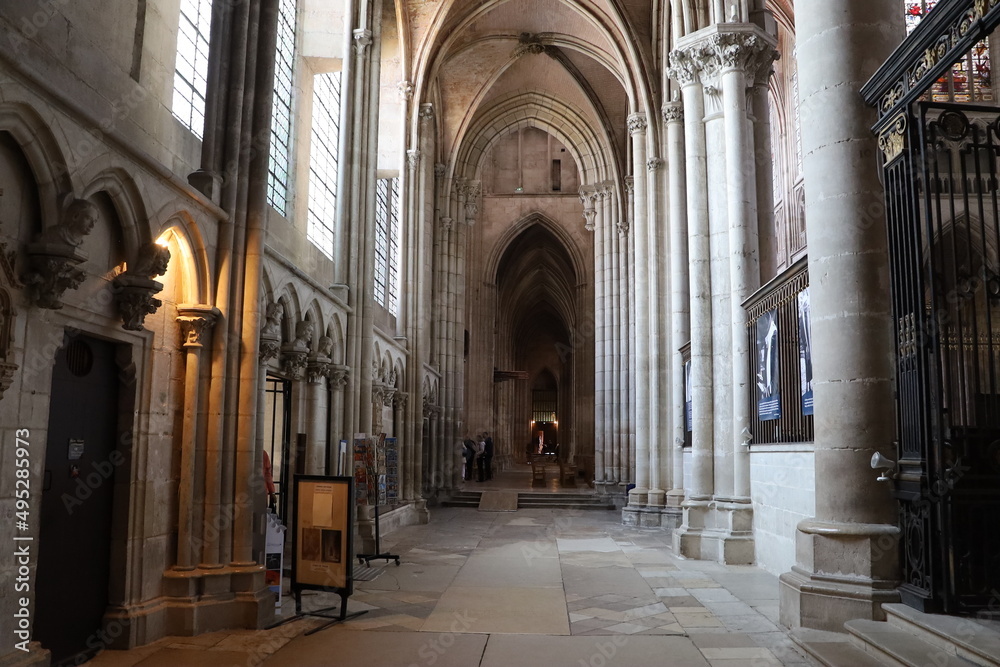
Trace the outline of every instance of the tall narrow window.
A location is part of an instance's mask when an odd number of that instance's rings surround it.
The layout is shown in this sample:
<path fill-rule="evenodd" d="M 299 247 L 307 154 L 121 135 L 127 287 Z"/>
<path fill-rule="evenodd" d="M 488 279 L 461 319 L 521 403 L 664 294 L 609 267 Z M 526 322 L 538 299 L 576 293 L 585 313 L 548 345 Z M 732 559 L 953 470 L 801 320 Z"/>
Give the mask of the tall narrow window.
<path fill-rule="evenodd" d="M 398 307 L 398 276 L 399 198 L 398 178 L 378 179 L 376 191 L 375 274 L 374 295 L 377 302 L 395 315 Z"/>
<path fill-rule="evenodd" d="M 296 29 L 296 0 L 280 0 L 278 21 L 274 89 L 272 105 L 272 126 L 267 193 L 268 203 L 277 211 L 283 215 L 288 215 L 287 205 L 292 123 L 292 102 Z"/>
<path fill-rule="evenodd" d="M 329 258 L 333 259 L 334 243 L 334 224 L 337 196 L 339 127 L 341 99 L 341 72 L 317 74 L 314 79 L 311 143 L 310 150 L 310 174 L 307 225 L 307 238 L 313 243 Z"/>
<path fill-rule="evenodd" d="M 181 0 L 178 28 L 173 100 L 172 101 L 172 113 L 199 138 L 203 136 L 210 34 L 212 11 L 212 0 Z"/>

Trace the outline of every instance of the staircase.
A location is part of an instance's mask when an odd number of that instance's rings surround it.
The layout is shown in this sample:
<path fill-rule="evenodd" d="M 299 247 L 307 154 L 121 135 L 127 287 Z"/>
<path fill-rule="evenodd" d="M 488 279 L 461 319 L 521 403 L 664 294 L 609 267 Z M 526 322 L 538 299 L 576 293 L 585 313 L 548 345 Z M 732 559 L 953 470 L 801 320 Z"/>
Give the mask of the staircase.
<path fill-rule="evenodd" d="M 845 623 L 846 634 L 800 629 L 792 631 L 792 639 L 822 665 L 829 667 L 968 667 L 976 665 L 983 667 L 1000 667 L 1000 622 L 924 613 L 901 604 L 887 604 L 882 607 L 888 616 L 885 622 L 857 619 Z"/>
<path fill-rule="evenodd" d="M 615 510 L 615 505 L 611 499 L 593 494 L 581 493 L 536 493 L 518 492 L 518 509 L 535 508 L 544 508 L 578 510 Z M 460 507 L 479 508 L 482 491 L 458 491 L 440 503 L 445 507 Z"/>

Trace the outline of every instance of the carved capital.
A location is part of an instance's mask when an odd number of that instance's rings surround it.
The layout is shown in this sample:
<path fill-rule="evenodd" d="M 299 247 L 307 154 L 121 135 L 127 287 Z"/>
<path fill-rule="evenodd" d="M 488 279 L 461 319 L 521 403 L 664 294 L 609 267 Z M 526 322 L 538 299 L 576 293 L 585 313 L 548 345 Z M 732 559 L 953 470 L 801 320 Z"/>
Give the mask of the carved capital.
<path fill-rule="evenodd" d="M 624 178 L 624 185 L 626 194 L 630 196 L 634 193 L 634 176 L 630 175 Z"/>
<path fill-rule="evenodd" d="M 738 70 L 744 72 L 752 79 L 758 75 L 758 70 L 765 67 L 769 74 L 771 64 L 778 55 L 776 50 L 756 33 L 739 31 L 741 32 L 722 32 L 712 36 L 709 41 L 708 45 L 717 60 L 719 68 L 724 72 L 730 70 Z"/>
<path fill-rule="evenodd" d="M 440 221 L 442 229 L 447 231 L 452 229 L 453 223 L 453 218 L 449 217 L 441 217 Z"/>
<path fill-rule="evenodd" d="M 408 396 L 408 392 L 396 391 L 392 397 L 392 402 L 393 406 L 404 410 L 407 404 Z"/>
<path fill-rule="evenodd" d="M 301 379 L 308 362 L 308 351 L 295 349 L 293 345 L 287 345 L 282 347 L 282 365 L 283 369 L 291 379 Z"/>
<path fill-rule="evenodd" d="M 331 386 L 335 389 L 340 389 L 346 386 L 350 373 L 350 369 L 347 365 L 331 364 L 330 371 L 330 376 Z"/>
<path fill-rule="evenodd" d="M 62 307 L 61 299 L 66 290 L 78 288 L 85 278 L 85 272 L 77 267 L 87 260 L 87 255 L 78 249 L 85 237 L 91 232 L 98 218 L 98 209 L 92 202 L 65 194 L 59 221 L 54 225 L 48 227 L 25 249 L 29 262 L 28 270 L 23 277 L 23 283 L 28 289 L 29 300 L 40 308 L 58 309 Z"/>
<path fill-rule="evenodd" d="M 182 346 L 186 348 L 200 348 L 206 342 L 220 312 L 214 308 L 178 307 L 178 314 L 177 321 L 180 327 Z"/>
<path fill-rule="evenodd" d="M 464 199 L 465 215 L 465 220 L 467 224 L 471 226 L 475 223 L 478 212 L 478 199 L 481 192 L 481 181 L 460 180 L 457 184 L 458 192 L 460 199 Z"/>
<path fill-rule="evenodd" d="M 585 229 L 589 231 L 593 231 L 596 227 L 595 223 L 597 214 L 596 210 L 591 208 L 592 209 L 585 209 L 583 213 L 585 221 Z"/>
<path fill-rule="evenodd" d="M 623 236 L 627 236 L 629 232 L 630 228 L 628 218 L 624 218 L 618 222 L 617 227 L 619 234 Z"/>
<path fill-rule="evenodd" d="M 418 113 L 418 117 L 422 120 L 428 121 L 434 119 L 434 108 L 432 103 L 424 103 L 420 105 Z"/>
<path fill-rule="evenodd" d="M 678 82 L 682 87 L 698 83 L 701 68 L 701 64 L 697 50 L 689 47 L 672 51 L 669 55 L 669 61 L 668 76 Z"/>
<path fill-rule="evenodd" d="M 434 167 L 434 171 L 435 177 L 439 178 L 443 178 L 447 171 L 447 166 L 442 163 L 435 163 Z"/>
<path fill-rule="evenodd" d="M 306 374 L 308 382 L 313 383 L 319 383 L 324 378 L 330 377 L 333 371 L 332 365 L 327 357 L 312 357 L 307 360 Z"/>
<path fill-rule="evenodd" d="M 684 115 L 683 112 L 683 104 L 677 101 L 673 101 L 663 105 L 662 109 L 663 123 L 668 124 L 676 122 L 683 122 Z"/>
<path fill-rule="evenodd" d="M 645 132 L 647 128 L 647 122 L 645 114 L 641 113 L 632 113 L 627 118 L 627 125 L 629 134 L 633 136 Z"/>
<path fill-rule="evenodd" d="M 406 151 L 407 159 L 407 164 L 410 169 L 416 169 L 419 165 L 421 157 L 421 151 L 416 149 L 411 149 Z"/>
<path fill-rule="evenodd" d="M 355 51 L 358 56 L 363 56 L 372 42 L 372 33 L 370 30 L 362 29 L 355 29 L 353 32 L 354 47 Z"/>
<path fill-rule="evenodd" d="M 410 81 L 404 80 L 397 83 L 397 88 L 401 100 L 405 102 L 411 100 L 414 90 L 413 85 Z"/>
<path fill-rule="evenodd" d="M 658 170 L 662 166 L 664 162 L 662 158 L 656 157 L 652 157 L 647 159 L 647 171 L 652 172 Z"/>

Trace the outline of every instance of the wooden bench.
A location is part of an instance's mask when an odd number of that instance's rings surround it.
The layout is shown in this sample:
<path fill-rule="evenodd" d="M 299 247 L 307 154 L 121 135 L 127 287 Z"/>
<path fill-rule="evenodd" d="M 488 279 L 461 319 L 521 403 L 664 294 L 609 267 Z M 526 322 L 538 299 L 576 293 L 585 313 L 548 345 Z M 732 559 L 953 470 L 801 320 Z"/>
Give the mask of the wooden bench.
<path fill-rule="evenodd" d="M 559 480 L 561 486 L 570 487 L 576 487 L 577 467 L 578 466 L 559 461 L 560 473 Z"/>
<path fill-rule="evenodd" d="M 533 460 L 531 461 L 532 471 L 532 486 L 545 486 L 545 461 Z"/>

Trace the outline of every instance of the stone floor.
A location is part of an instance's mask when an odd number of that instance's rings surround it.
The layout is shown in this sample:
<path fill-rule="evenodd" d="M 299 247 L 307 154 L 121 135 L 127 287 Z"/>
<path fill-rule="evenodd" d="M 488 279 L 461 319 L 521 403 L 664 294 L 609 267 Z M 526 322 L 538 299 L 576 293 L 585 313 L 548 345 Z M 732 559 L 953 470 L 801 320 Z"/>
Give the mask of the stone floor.
<path fill-rule="evenodd" d="M 524 509 L 513 512 L 484 512 L 466 508 L 433 509 L 430 524 L 399 529 L 384 540 L 383 547 L 401 556 L 401 565 L 372 562 L 380 570 L 374 580 L 358 582 L 347 611 L 368 610 L 364 615 L 305 637 L 304 632 L 322 622 L 314 618 L 301 619 L 271 630 L 219 632 L 190 638 L 167 638 L 149 646 L 125 652 L 106 651 L 88 664 L 94 667 L 227 666 L 306 667 L 325 665 L 348 667 L 500 667 L 650 665 L 731 667 L 798 666 L 815 664 L 797 649 L 777 621 L 778 579 L 756 568 L 679 559 L 671 552 L 666 532 L 622 526 L 620 512 Z M 334 605 L 338 598 L 324 594 L 304 595 L 303 604 L 306 610 Z M 282 612 L 293 614 L 293 603 L 286 597 Z"/>

